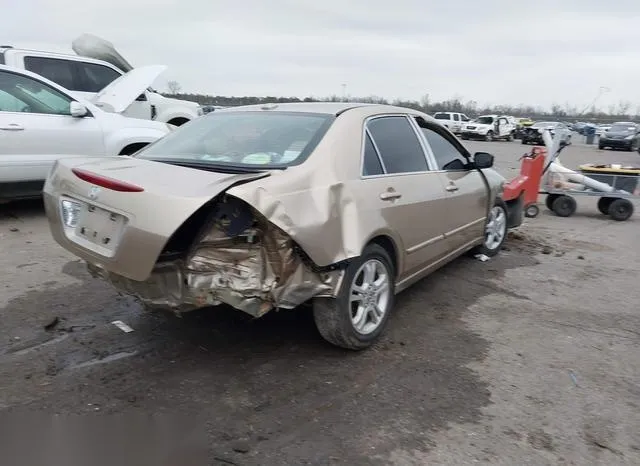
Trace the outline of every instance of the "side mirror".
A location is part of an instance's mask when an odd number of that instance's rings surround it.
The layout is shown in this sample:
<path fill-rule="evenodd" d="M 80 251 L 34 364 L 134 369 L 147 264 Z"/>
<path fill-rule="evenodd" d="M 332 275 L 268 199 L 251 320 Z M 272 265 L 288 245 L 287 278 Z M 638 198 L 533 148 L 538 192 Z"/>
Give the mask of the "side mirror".
<path fill-rule="evenodd" d="M 86 116 L 88 114 L 88 110 L 85 106 L 80 103 L 76 101 L 72 101 L 70 104 L 70 113 L 72 117 L 79 118 Z"/>
<path fill-rule="evenodd" d="M 482 169 L 491 168 L 494 163 L 494 155 L 484 152 L 476 152 L 474 155 L 473 160 L 475 168 Z"/>

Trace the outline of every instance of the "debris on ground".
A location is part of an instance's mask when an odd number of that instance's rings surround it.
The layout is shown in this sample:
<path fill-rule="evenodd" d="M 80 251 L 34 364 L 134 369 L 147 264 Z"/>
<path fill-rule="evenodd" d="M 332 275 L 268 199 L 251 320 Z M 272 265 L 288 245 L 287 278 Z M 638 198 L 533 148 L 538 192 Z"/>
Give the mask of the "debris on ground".
<path fill-rule="evenodd" d="M 19 228 L 13 227 L 9 229 L 9 231 L 14 232 L 18 232 L 21 230 L 17 229 Z"/>
<path fill-rule="evenodd" d="M 114 326 L 118 327 L 121 330 L 126 333 L 129 333 L 135 331 L 131 327 L 122 321 L 118 320 L 111 322 Z"/>
<path fill-rule="evenodd" d="M 578 258 L 576 259 L 581 260 L 585 260 L 585 257 L 581 255 L 580 255 L 576 257 Z"/>
<path fill-rule="evenodd" d="M 546 245 L 542 247 L 541 252 L 542 254 L 549 255 L 553 253 L 553 248 L 547 245 Z"/>
<path fill-rule="evenodd" d="M 569 375 L 575 386 L 577 387 L 579 386 L 577 381 L 577 377 L 575 375 L 572 371 L 569 371 Z"/>
<path fill-rule="evenodd" d="M 232 446 L 233 451 L 240 453 L 247 453 L 249 452 L 251 448 L 249 442 L 240 440 L 235 442 L 234 442 Z"/>
<path fill-rule="evenodd" d="M 476 259 L 482 262 L 485 262 L 489 260 L 490 259 L 489 256 L 488 256 L 484 254 L 478 254 L 474 256 Z"/>
<path fill-rule="evenodd" d="M 46 324 L 45 323 L 44 328 L 46 331 L 50 331 L 54 329 L 55 329 L 60 322 L 60 318 L 57 316 L 56 316 Z"/>

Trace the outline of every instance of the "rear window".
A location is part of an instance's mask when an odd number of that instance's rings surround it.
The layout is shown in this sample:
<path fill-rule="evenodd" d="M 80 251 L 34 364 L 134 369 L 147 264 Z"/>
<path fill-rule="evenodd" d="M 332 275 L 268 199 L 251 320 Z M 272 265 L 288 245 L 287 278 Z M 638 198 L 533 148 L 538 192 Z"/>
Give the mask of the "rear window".
<path fill-rule="evenodd" d="M 623 124 L 613 124 L 609 129 L 610 132 L 624 132 L 635 131 L 636 127 L 631 125 Z"/>
<path fill-rule="evenodd" d="M 242 167 L 284 168 L 302 163 L 315 148 L 336 117 L 328 114 L 293 112 L 251 111 L 236 111 L 232 112 L 216 111 L 195 120 L 183 126 L 137 153 L 136 157 L 155 160 Z"/>
<path fill-rule="evenodd" d="M 435 119 L 440 120 L 449 120 L 450 118 L 449 114 L 445 113 L 436 113 L 434 116 Z"/>

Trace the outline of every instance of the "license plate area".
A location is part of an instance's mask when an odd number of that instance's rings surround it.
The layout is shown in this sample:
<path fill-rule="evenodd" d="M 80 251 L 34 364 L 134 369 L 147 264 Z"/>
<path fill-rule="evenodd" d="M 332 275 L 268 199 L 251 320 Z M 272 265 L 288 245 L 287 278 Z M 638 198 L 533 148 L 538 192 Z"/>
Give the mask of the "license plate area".
<path fill-rule="evenodd" d="M 127 219 L 122 215 L 85 202 L 74 200 L 78 207 L 78 212 L 77 221 L 74 227 L 67 230 L 67 235 L 75 242 L 82 246 L 95 251 L 104 256 L 110 257 L 114 255 L 121 238 Z"/>

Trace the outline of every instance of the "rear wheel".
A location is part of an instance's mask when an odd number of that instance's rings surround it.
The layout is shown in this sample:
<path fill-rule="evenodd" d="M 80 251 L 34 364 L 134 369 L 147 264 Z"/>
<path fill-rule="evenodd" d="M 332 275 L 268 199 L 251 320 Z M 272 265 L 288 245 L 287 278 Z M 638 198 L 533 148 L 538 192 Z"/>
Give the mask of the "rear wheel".
<path fill-rule="evenodd" d="M 597 207 L 600 212 L 605 215 L 609 215 L 609 208 L 611 204 L 615 199 L 616 198 L 603 197 L 598 200 Z"/>
<path fill-rule="evenodd" d="M 598 147 L 599 150 L 604 150 L 605 146 L 604 146 L 601 144 L 599 144 Z"/>
<path fill-rule="evenodd" d="M 470 138 L 466 135 L 461 135 L 461 139 L 466 140 L 467 140 Z"/>
<path fill-rule="evenodd" d="M 561 217 L 568 217 L 572 215 L 576 212 L 577 208 L 577 204 L 574 198 L 570 196 L 566 195 L 560 195 L 552 202 L 552 209 L 555 214 Z"/>
<path fill-rule="evenodd" d="M 314 321 L 323 338 L 334 345 L 351 350 L 361 350 L 373 344 L 383 331 L 394 303 L 394 289 L 395 273 L 391 259 L 385 249 L 378 245 L 373 244 L 366 247 L 362 255 L 349 263 L 337 298 L 316 298 L 313 302 Z"/>
<path fill-rule="evenodd" d="M 609 207 L 609 214 L 611 218 L 617 221 L 625 221 L 631 217 L 634 211 L 634 207 L 632 203 L 627 199 L 618 198 L 612 201 Z"/>
<path fill-rule="evenodd" d="M 515 138 L 513 132 L 511 132 L 507 138 L 507 139 L 509 142 L 513 142 Z"/>
<path fill-rule="evenodd" d="M 491 131 L 489 131 L 486 135 L 485 140 L 488 141 L 493 141 L 494 137 L 494 133 Z"/>

